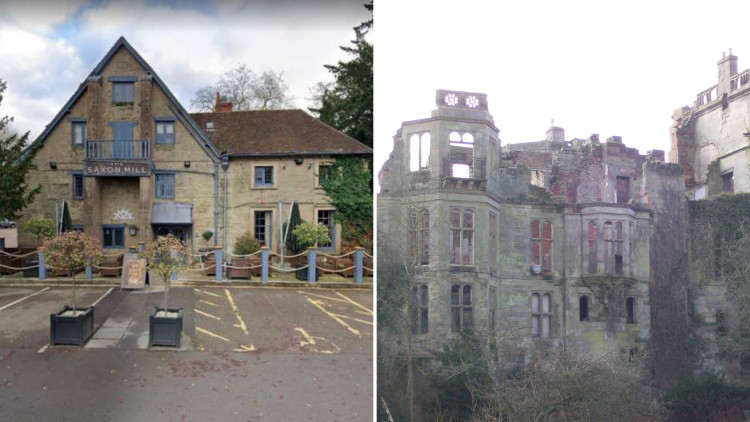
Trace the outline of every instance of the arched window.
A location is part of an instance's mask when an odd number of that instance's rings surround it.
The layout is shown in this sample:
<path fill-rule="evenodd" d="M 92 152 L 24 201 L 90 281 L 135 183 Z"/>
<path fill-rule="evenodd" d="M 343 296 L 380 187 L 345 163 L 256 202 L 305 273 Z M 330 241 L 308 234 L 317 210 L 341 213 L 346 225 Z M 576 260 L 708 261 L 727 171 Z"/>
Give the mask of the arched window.
<path fill-rule="evenodd" d="M 532 318 L 531 324 L 532 332 L 532 336 L 537 337 L 548 338 L 550 335 L 551 319 L 551 313 L 550 309 L 551 303 L 551 296 L 547 293 L 542 294 L 538 293 L 533 293 L 531 298 Z"/>
<path fill-rule="evenodd" d="M 428 332 L 428 287 L 425 285 L 417 285 L 412 288 L 411 320 L 411 329 L 413 334 L 420 334 Z"/>
<path fill-rule="evenodd" d="M 588 226 L 588 272 L 591 274 L 596 274 L 597 272 L 598 257 L 597 254 L 597 246 L 598 232 L 597 223 L 594 221 L 589 221 Z"/>
<path fill-rule="evenodd" d="M 626 322 L 630 324 L 631 324 L 635 323 L 635 298 L 632 297 L 628 297 L 626 301 Z"/>
<path fill-rule="evenodd" d="M 589 299 L 587 295 L 582 295 L 579 299 L 579 321 L 589 321 Z"/>
<path fill-rule="evenodd" d="M 450 263 L 453 265 L 473 265 L 473 245 L 474 235 L 473 210 L 463 210 L 455 208 L 451 209 L 450 222 L 450 234 L 449 243 L 451 259 Z"/>
<path fill-rule="evenodd" d="M 472 293 L 472 286 L 467 284 L 463 285 L 459 284 L 453 284 L 451 287 L 451 327 L 453 332 L 468 330 L 470 330 L 473 326 Z"/>
<path fill-rule="evenodd" d="M 409 154 L 410 171 L 414 172 L 422 169 L 429 168 L 429 159 L 431 143 L 430 138 L 430 132 L 426 132 L 421 134 L 412 134 L 409 139 Z"/>

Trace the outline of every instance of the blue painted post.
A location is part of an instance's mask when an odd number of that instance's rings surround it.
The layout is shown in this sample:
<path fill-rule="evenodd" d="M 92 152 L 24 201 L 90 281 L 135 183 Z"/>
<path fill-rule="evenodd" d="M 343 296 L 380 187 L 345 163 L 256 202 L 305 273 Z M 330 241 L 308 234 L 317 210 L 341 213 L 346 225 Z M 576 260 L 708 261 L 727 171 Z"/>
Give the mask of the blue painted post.
<path fill-rule="evenodd" d="M 364 251 L 364 247 L 356 246 L 354 255 L 355 267 L 355 274 L 354 272 L 355 283 L 360 284 L 363 282 L 363 269 Z"/>
<path fill-rule="evenodd" d="M 269 276 L 269 250 L 267 246 L 263 246 L 261 249 L 262 266 L 261 273 L 261 278 L 262 282 L 267 283 Z"/>
<path fill-rule="evenodd" d="M 219 282 L 223 282 L 223 272 L 224 268 L 223 261 L 223 251 L 221 246 L 217 246 L 215 250 L 216 261 L 215 276 L 215 281 Z"/>
<path fill-rule="evenodd" d="M 91 261 L 89 261 L 85 268 L 85 274 L 86 280 L 91 280 L 93 277 L 93 273 L 92 268 Z"/>
<path fill-rule="evenodd" d="M 45 280 L 46 276 L 45 257 L 43 252 L 39 252 L 38 255 L 38 265 L 39 263 L 38 272 L 38 278 L 41 280 Z"/>
<path fill-rule="evenodd" d="M 308 248 L 308 282 L 313 283 L 315 282 L 316 268 L 316 250 L 313 248 Z"/>

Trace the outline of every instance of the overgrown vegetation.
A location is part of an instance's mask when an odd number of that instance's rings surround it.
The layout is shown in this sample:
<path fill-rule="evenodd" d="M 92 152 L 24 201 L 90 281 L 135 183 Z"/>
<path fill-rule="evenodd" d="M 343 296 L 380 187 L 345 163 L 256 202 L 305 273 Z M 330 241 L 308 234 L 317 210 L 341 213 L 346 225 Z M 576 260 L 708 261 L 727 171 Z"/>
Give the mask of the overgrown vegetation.
<path fill-rule="evenodd" d="M 750 389 L 730 386 L 723 382 L 713 374 L 706 374 L 701 376 L 685 375 L 681 376 L 677 382 L 667 390 L 664 399 L 670 411 L 670 420 L 683 422 L 714 421 L 735 421 L 746 420 L 745 411 L 750 410 Z"/>
<path fill-rule="evenodd" d="M 329 198 L 331 203 L 336 209 L 336 222 L 341 224 L 342 230 L 342 240 L 349 246 L 362 246 L 368 249 L 372 249 L 373 225 L 373 185 L 372 172 L 367 161 L 357 158 L 340 158 L 330 166 L 329 177 L 320 177 L 320 183 Z"/>
<path fill-rule="evenodd" d="M 35 146 L 24 150 L 28 141 L 29 132 L 19 136 L 10 126 L 13 121 L 13 117 L 3 115 L 0 119 L 0 199 L 0 220 L 16 220 L 23 209 L 34 200 L 35 196 L 41 192 L 41 186 L 32 187 L 26 184 L 26 174 L 35 168 L 32 161 L 39 148 Z M 3 95 L 8 83 L 0 78 L 0 104 L 2 103 Z"/>

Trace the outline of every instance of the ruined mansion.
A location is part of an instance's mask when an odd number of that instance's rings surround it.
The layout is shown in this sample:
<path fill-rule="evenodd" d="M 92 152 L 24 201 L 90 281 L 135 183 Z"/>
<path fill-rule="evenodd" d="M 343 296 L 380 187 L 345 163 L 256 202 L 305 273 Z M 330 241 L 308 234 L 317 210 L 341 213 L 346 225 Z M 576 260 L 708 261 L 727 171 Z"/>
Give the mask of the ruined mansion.
<path fill-rule="evenodd" d="M 401 259 L 409 269 L 410 327 L 418 355 L 432 357 L 457 333 L 469 329 L 493 338 L 509 331 L 520 333 L 513 345 L 526 350 L 538 346 L 556 347 L 569 338 L 588 350 L 604 350 L 612 347 L 633 351 L 645 346 L 652 334 L 652 289 L 660 247 L 653 233 L 658 210 L 676 197 L 683 203 L 750 190 L 747 153 L 750 122 L 749 71 L 737 73 L 737 58 L 730 53 L 719 61 L 718 85 L 700 92 L 694 105 L 676 110 L 668 162 L 664 151 L 654 150 L 641 154 L 617 136 L 566 139 L 564 129 L 552 125 L 542 141 L 503 145 L 488 106 L 487 94 L 438 89 L 431 117 L 404 122 L 395 134 L 393 151 L 379 173 L 380 190 L 378 203 L 379 269 L 385 260 Z M 710 277 L 699 280 L 689 277 L 685 291 L 685 314 L 709 328 L 723 321 L 724 291 L 719 282 Z"/>

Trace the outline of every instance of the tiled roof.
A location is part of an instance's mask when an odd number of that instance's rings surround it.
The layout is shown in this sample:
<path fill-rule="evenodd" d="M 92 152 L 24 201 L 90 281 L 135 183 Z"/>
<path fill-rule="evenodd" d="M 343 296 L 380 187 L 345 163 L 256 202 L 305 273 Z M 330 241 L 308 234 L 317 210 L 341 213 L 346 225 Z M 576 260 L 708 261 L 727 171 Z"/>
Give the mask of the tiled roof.
<path fill-rule="evenodd" d="M 335 155 L 372 154 L 372 149 L 318 120 L 301 110 L 259 110 L 216 113 L 192 113 L 191 116 L 215 147 L 220 151 L 226 151 L 231 155 L 245 154 L 264 155 L 284 155 L 317 154 Z M 209 123 L 213 123 L 213 129 L 209 128 Z"/>

